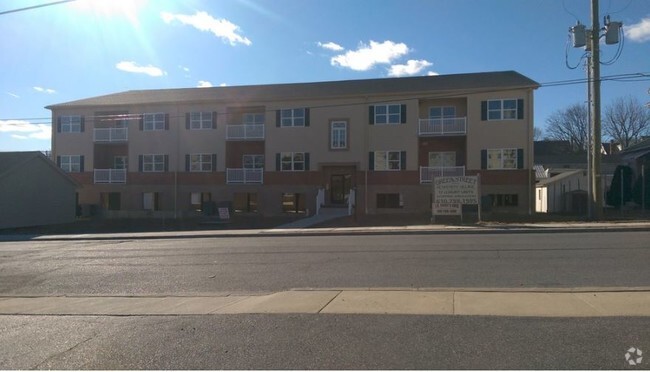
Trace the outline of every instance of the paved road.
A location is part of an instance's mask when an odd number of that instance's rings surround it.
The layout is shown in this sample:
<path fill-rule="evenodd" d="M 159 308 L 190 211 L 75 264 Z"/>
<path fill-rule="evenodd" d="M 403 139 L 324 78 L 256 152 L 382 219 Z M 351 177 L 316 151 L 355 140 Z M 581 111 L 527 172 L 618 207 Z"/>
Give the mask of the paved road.
<path fill-rule="evenodd" d="M 226 292 L 274 292 L 293 288 L 462 287 L 593 287 L 650 286 L 650 232 L 635 232 L 522 234 L 285 237 L 53 242 L 0 242 L 0 295 L 16 295 L 111 294 L 115 295 L 178 294 L 210 294 Z"/>
<path fill-rule="evenodd" d="M 648 368 L 645 357 L 641 366 L 631 367 L 625 360 L 626 350 L 633 346 L 647 352 L 650 348 L 650 318 L 518 318 L 484 317 L 404 316 L 276 315 L 221 315 L 216 316 L 148 317 L 46 317 L 0 316 L 0 369 L 318 369 L 631 369 Z"/>

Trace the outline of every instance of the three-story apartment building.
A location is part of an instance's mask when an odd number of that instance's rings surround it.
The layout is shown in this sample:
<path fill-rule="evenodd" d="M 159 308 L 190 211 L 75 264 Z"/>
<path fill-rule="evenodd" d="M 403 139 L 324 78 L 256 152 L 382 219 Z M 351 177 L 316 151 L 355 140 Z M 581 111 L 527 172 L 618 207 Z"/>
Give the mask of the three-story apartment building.
<path fill-rule="evenodd" d="M 534 186 L 533 163 L 533 92 L 539 84 L 514 71 L 450 75 L 268 85 L 129 91 L 48 106 L 53 116 L 52 151 L 58 165 L 80 183 L 79 204 L 96 206 L 108 216 L 145 216 L 153 213 L 181 217 L 193 214 L 209 202 L 231 201 L 235 211 L 254 212 L 266 215 L 315 211 L 320 204 L 347 205 L 352 197 L 358 214 L 425 212 L 431 208 L 431 182 L 435 176 L 481 174 L 481 193 L 489 198 L 492 209 L 526 214 L 531 210 Z"/>

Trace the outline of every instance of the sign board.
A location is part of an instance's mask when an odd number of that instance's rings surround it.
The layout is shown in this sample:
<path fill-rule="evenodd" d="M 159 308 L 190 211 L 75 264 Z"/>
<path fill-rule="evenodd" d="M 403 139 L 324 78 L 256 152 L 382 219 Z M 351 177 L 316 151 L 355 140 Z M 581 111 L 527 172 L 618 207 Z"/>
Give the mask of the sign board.
<path fill-rule="evenodd" d="M 435 215 L 462 215 L 462 208 L 461 204 L 438 203 L 432 203 L 432 213 Z"/>
<path fill-rule="evenodd" d="M 479 204 L 478 187 L 478 176 L 456 176 L 454 177 L 436 177 L 433 179 L 434 187 L 434 203 L 455 204 Z"/>
<path fill-rule="evenodd" d="M 229 220 L 230 218 L 229 212 L 229 208 L 223 208 L 219 207 L 218 210 L 219 218 L 222 220 Z"/>

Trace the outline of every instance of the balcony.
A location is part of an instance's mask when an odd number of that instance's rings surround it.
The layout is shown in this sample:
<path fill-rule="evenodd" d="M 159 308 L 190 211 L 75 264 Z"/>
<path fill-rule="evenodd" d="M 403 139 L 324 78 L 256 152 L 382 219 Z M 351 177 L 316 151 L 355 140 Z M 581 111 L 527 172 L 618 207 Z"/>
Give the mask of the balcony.
<path fill-rule="evenodd" d="M 443 167 L 424 167 L 420 166 L 420 184 L 432 183 L 434 177 L 460 176 L 465 176 L 465 166 Z"/>
<path fill-rule="evenodd" d="M 126 184 L 126 169 L 94 169 L 94 184 Z"/>
<path fill-rule="evenodd" d="M 94 142 L 123 142 L 128 141 L 128 128 L 94 128 Z"/>
<path fill-rule="evenodd" d="M 263 184 L 263 168 L 226 168 L 226 183 L 231 184 Z"/>
<path fill-rule="evenodd" d="M 419 119 L 419 130 L 418 132 L 419 136 L 445 136 L 466 135 L 466 117 L 460 117 L 458 118 L 428 119 Z"/>
<path fill-rule="evenodd" d="M 242 125 L 228 125 L 227 127 L 226 140 L 263 140 L 265 137 L 265 133 L 264 124 L 244 124 Z"/>

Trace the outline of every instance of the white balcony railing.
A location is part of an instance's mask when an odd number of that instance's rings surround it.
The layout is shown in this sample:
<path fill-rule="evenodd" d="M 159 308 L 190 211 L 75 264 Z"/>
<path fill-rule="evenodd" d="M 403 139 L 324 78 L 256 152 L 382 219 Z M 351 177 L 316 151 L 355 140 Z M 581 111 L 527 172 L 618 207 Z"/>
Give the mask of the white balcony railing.
<path fill-rule="evenodd" d="M 264 124 L 243 124 L 241 125 L 228 125 L 227 127 L 226 140 L 255 140 L 264 139 L 265 135 Z"/>
<path fill-rule="evenodd" d="M 465 166 L 455 166 L 453 167 L 420 167 L 420 183 L 431 183 L 434 177 L 459 176 L 465 176 Z"/>
<path fill-rule="evenodd" d="M 94 169 L 94 184 L 122 184 L 126 183 L 126 169 Z"/>
<path fill-rule="evenodd" d="M 94 128 L 94 142 L 123 142 L 128 141 L 128 128 Z"/>
<path fill-rule="evenodd" d="M 226 182 L 229 184 L 263 184 L 263 168 L 226 168 Z"/>
<path fill-rule="evenodd" d="M 460 117 L 458 118 L 430 119 L 419 119 L 419 130 L 418 134 L 422 136 L 435 136 L 458 135 L 462 135 L 466 134 L 466 117 Z"/>

